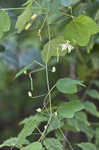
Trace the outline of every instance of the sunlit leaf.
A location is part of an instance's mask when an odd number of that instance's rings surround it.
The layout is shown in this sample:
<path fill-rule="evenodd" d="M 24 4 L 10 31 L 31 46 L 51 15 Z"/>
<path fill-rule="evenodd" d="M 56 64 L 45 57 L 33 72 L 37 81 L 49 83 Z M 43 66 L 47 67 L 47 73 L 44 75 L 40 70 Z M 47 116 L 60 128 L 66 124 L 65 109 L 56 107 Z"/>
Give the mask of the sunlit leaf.
<path fill-rule="evenodd" d="M 62 118 L 73 118 L 76 112 L 80 111 L 80 110 L 84 109 L 84 107 L 82 103 L 78 100 L 71 100 L 73 101 L 62 103 L 58 108 L 58 113 L 61 119 Z"/>
<path fill-rule="evenodd" d="M 65 39 L 71 41 L 71 43 L 75 45 L 76 44 L 80 45 L 81 46 L 86 46 L 88 43 L 91 36 L 92 35 L 97 33 L 98 31 L 99 33 L 99 27 L 90 17 L 82 15 L 79 15 L 79 16 L 75 18 L 68 24 L 66 26 Z"/>
<path fill-rule="evenodd" d="M 77 85 L 84 86 L 84 85 L 81 81 L 77 80 L 74 80 L 70 78 L 61 78 L 63 79 L 59 79 L 56 84 L 57 89 L 61 92 L 65 94 L 65 93 L 68 94 L 73 94 L 77 92 Z"/>

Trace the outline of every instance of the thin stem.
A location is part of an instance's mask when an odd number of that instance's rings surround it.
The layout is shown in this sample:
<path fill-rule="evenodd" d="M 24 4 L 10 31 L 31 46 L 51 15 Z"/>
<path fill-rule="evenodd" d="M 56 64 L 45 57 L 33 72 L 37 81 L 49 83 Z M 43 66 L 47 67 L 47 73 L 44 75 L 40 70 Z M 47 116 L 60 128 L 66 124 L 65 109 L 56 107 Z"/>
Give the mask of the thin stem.
<path fill-rule="evenodd" d="M 50 50 L 50 42 L 51 38 L 49 25 L 47 22 L 48 26 L 48 30 L 49 40 L 48 50 L 46 64 L 46 73 L 47 87 L 49 95 L 47 96 L 49 96 L 50 108 L 50 112 L 52 115 L 52 108 L 51 99 L 50 88 L 49 83 L 48 70 L 48 63 L 47 65 L 48 61 L 48 58 Z M 47 15 L 47 17 L 48 17 L 48 16 Z"/>
<path fill-rule="evenodd" d="M 31 71 L 29 74 L 35 73 L 40 71 L 45 70 L 44 66 L 43 68 L 36 69 Z"/>
<path fill-rule="evenodd" d="M 42 94 L 42 95 L 31 97 L 31 98 L 35 99 L 41 97 L 43 97 L 47 94 Z"/>
<path fill-rule="evenodd" d="M 45 129 L 42 134 L 39 140 L 40 141 L 42 141 L 44 139 L 45 135 L 46 132 L 49 126 L 52 119 L 52 114 L 51 114 L 47 124 Z"/>
<path fill-rule="evenodd" d="M 56 86 L 56 83 L 50 90 L 44 99 L 44 105 L 43 110 L 45 108 L 47 104 L 45 104 L 46 102 L 46 100 L 49 95 L 50 93 L 51 95 L 51 93 Z"/>
<path fill-rule="evenodd" d="M 17 8 L 1 8 L 0 11 L 4 11 L 17 10 L 21 10 L 26 9 L 24 7 L 21 7 Z"/>
<path fill-rule="evenodd" d="M 42 64 L 36 60 L 33 60 L 35 63 L 42 67 L 44 67 L 46 66 Z"/>

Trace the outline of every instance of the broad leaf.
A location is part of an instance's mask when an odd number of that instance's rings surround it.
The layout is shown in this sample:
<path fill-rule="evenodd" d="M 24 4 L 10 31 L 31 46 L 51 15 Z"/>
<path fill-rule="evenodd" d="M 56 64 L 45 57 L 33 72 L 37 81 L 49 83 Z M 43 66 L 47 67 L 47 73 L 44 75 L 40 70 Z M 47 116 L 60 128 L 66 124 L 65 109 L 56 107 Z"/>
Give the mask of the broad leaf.
<path fill-rule="evenodd" d="M 44 144 L 47 149 L 48 150 L 63 150 L 62 147 L 62 145 L 59 140 L 52 138 L 46 138 L 44 142 Z"/>
<path fill-rule="evenodd" d="M 63 79 L 59 79 L 56 84 L 57 89 L 61 92 L 65 94 L 73 94 L 77 92 L 77 85 L 84 86 L 84 84 L 82 84 L 82 82 L 78 80 L 74 80 L 70 78 L 61 78 Z"/>
<path fill-rule="evenodd" d="M 11 146 L 16 146 L 17 148 L 16 144 L 17 142 L 17 138 L 15 137 L 13 138 L 11 138 L 7 140 L 2 144 L 1 143 L 0 148 L 6 146 L 10 147 Z"/>
<path fill-rule="evenodd" d="M 0 39 L 3 35 L 3 33 L 9 31 L 10 27 L 10 19 L 7 13 L 8 12 L 2 11 L 0 11 Z"/>
<path fill-rule="evenodd" d="M 67 23 L 65 35 L 65 39 L 71 41 L 72 44 L 75 45 L 77 44 L 81 46 L 86 46 L 88 43 L 91 36 L 92 35 L 97 33 L 98 31 L 99 33 L 99 27 L 97 25 L 90 17 L 82 15 L 79 15 L 79 16 L 75 18 L 68 24 Z"/>
<path fill-rule="evenodd" d="M 41 144 L 42 143 L 37 142 L 33 142 L 35 143 L 32 143 L 25 147 L 21 148 L 21 150 L 44 150 Z"/>
<path fill-rule="evenodd" d="M 79 121 L 81 121 L 88 126 L 90 125 L 88 121 L 86 113 L 82 112 L 79 112 L 75 113 L 75 118 Z"/>
<path fill-rule="evenodd" d="M 22 139 L 20 143 L 20 145 L 18 145 L 18 138 L 14 137 L 15 138 L 11 138 L 5 141 L 4 143 L 0 145 L 0 148 L 5 147 L 12 147 L 10 146 L 14 147 L 18 147 L 19 148 L 23 146 L 21 145 L 25 145 L 29 144 L 29 141 L 26 139 Z"/>
<path fill-rule="evenodd" d="M 94 144 L 90 143 L 80 143 L 82 144 L 77 144 L 77 146 L 81 148 L 83 150 L 96 150 L 96 146 Z"/>
<path fill-rule="evenodd" d="M 84 109 L 84 107 L 82 103 L 78 100 L 73 100 L 69 102 L 66 102 L 62 104 L 58 107 L 58 113 L 61 119 L 62 118 L 73 118 L 75 113 L 83 109 Z"/>
<path fill-rule="evenodd" d="M 41 54 L 42 54 L 42 58 L 45 63 L 49 61 L 52 56 L 58 56 L 56 57 L 60 56 L 64 56 L 67 52 L 66 51 L 62 52 L 61 44 L 63 44 L 67 41 L 64 40 L 64 37 L 57 37 L 57 38 L 50 40 L 52 41 L 47 42 L 47 44 L 45 44 L 45 45 Z"/>
<path fill-rule="evenodd" d="M 25 121 L 20 124 L 25 123 L 24 126 L 24 127 L 21 131 L 18 136 L 18 143 L 20 146 L 21 141 L 27 137 L 31 135 L 34 130 L 41 122 L 46 121 L 48 120 L 47 116 L 41 115 L 42 114 L 38 114 L 33 117 L 30 117 L 30 118 L 23 120 Z"/>
<path fill-rule="evenodd" d="M 86 102 L 83 103 L 86 111 L 93 115 L 97 117 L 99 117 L 99 111 L 97 111 L 97 109 L 94 103 L 86 101 Z"/>
<path fill-rule="evenodd" d="M 93 98 L 96 99 L 98 99 L 99 101 L 99 92 L 97 90 L 93 89 L 89 90 L 88 91 L 88 95 Z"/>
<path fill-rule="evenodd" d="M 75 132 L 81 132 L 85 133 L 88 138 L 92 139 L 93 135 L 94 137 L 94 132 L 91 128 L 91 127 L 87 125 L 84 121 L 79 120 L 75 118 L 71 118 L 73 119 L 69 119 L 68 118 L 67 123 L 65 127 L 65 130 L 67 130 Z"/>

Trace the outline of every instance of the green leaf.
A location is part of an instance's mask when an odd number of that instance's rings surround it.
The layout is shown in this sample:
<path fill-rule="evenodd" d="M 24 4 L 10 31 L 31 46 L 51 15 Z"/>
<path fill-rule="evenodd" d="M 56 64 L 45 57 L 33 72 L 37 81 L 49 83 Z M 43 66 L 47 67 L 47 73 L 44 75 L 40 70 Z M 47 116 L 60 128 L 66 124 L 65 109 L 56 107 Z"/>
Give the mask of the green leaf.
<path fill-rule="evenodd" d="M 98 88 L 99 86 L 99 80 L 92 80 L 94 81 L 91 83 L 95 84 Z"/>
<path fill-rule="evenodd" d="M 56 84 L 57 89 L 61 92 L 65 94 L 73 94 L 77 92 L 77 85 L 84 86 L 84 84 L 82 84 L 82 82 L 78 80 L 74 80 L 70 78 L 61 78 L 63 79 L 59 79 Z"/>
<path fill-rule="evenodd" d="M 28 143 L 30 142 L 26 139 L 22 139 L 19 147 L 18 143 L 16 142 L 18 142 L 18 138 L 14 137 L 15 138 L 11 138 L 7 140 L 2 144 L 1 143 L 0 148 L 7 146 L 6 147 L 8 146 L 9 147 L 13 146 L 11 147 L 16 147 L 20 148 L 21 147 L 20 146 L 30 144 Z"/>
<path fill-rule="evenodd" d="M 66 102 L 62 104 L 58 107 L 58 113 L 61 118 L 73 118 L 75 113 L 83 109 L 84 109 L 84 107 L 82 103 L 78 100 L 73 100 L 69 102 Z"/>
<path fill-rule="evenodd" d="M 6 11 L 0 11 L 0 39 L 3 35 L 3 33 L 9 31 L 10 27 L 10 19 Z"/>
<path fill-rule="evenodd" d="M 76 113 L 75 114 L 75 118 L 79 121 L 81 121 L 88 126 L 90 125 L 87 119 L 87 117 L 86 113 L 82 112 L 78 112 Z"/>
<path fill-rule="evenodd" d="M 96 128 L 96 145 L 99 146 L 99 128 Z"/>
<path fill-rule="evenodd" d="M 44 144 L 47 149 L 48 150 L 62 150 L 62 145 L 59 140 L 52 138 L 46 138 L 44 142 Z"/>
<path fill-rule="evenodd" d="M 21 148 L 21 150 L 44 150 L 41 144 L 42 143 L 37 142 L 33 142 L 35 143 L 32 143 L 25 147 Z"/>
<path fill-rule="evenodd" d="M 26 72 L 28 68 L 29 69 L 34 63 L 34 59 L 32 62 L 27 65 L 23 68 L 16 74 L 15 79 L 20 76 L 20 75 L 24 73 L 25 70 Z"/>
<path fill-rule="evenodd" d="M 28 22 L 29 22 L 32 15 L 32 10 L 33 12 L 32 5 L 28 5 L 23 12 L 18 18 L 16 23 L 16 27 L 15 27 L 18 31 L 19 34 L 25 27 Z"/>
<path fill-rule="evenodd" d="M 63 44 L 67 41 L 64 40 L 64 37 L 60 36 L 61 37 L 58 37 L 54 39 L 50 40 L 52 41 L 47 42 L 47 44 L 45 44 L 45 45 L 42 52 L 41 51 L 42 58 L 45 63 L 49 61 L 50 60 L 52 56 L 59 56 L 57 55 L 62 56 L 64 56 L 67 52 L 66 51 L 62 52 L 61 48 L 61 44 Z"/>
<path fill-rule="evenodd" d="M 88 95 L 93 98 L 96 99 L 98 99 L 99 101 L 99 92 L 97 90 L 93 89 L 89 90 L 88 91 Z"/>
<path fill-rule="evenodd" d="M 82 119 L 72 118 L 73 119 L 69 119 L 68 118 L 67 123 L 65 127 L 65 131 L 67 128 L 69 131 L 78 132 L 82 132 L 86 134 L 88 138 L 92 139 L 93 135 L 94 137 L 94 132 L 90 126 L 89 125 L 88 123 L 87 125 L 87 120 L 85 121 L 86 120 L 83 121 Z"/>
<path fill-rule="evenodd" d="M 99 33 L 99 28 L 95 22 L 89 17 L 84 15 L 79 15 L 79 16 L 75 18 L 68 24 L 67 23 L 65 35 L 65 39 L 71 41 L 72 44 L 75 45 L 77 44 L 81 46 L 86 46 L 88 43 L 91 36 L 92 35 L 97 33 L 98 31 Z"/>
<path fill-rule="evenodd" d="M 46 121 L 48 120 L 47 116 L 45 116 L 41 114 L 36 114 L 35 116 L 31 117 L 30 117 L 26 119 L 22 122 L 20 123 L 23 124 L 24 122 L 24 127 L 21 131 L 18 136 L 18 142 L 17 142 L 20 146 L 21 141 L 27 137 L 31 135 L 34 130 L 41 122 Z"/>
<path fill-rule="evenodd" d="M 47 132 L 48 133 L 54 130 L 61 128 L 64 124 L 63 122 L 59 120 L 57 116 L 53 116 L 49 126 Z"/>
<path fill-rule="evenodd" d="M 93 115 L 97 117 L 99 117 L 99 112 L 98 112 L 96 107 L 94 103 L 86 101 L 86 102 L 83 103 L 84 106 L 86 111 Z"/>
<path fill-rule="evenodd" d="M 1 143 L 0 148 L 5 147 L 3 146 L 8 146 L 8 147 L 12 146 L 16 146 L 17 140 L 17 138 L 15 137 L 13 138 L 11 138 L 7 140 L 2 144 Z"/>
<path fill-rule="evenodd" d="M 82 144 L 77 144 L 78 147 L 82 148 L 82 150 L 96 150 L 96 146 L 94 144 L 90 143 L 80 143 Z"/>

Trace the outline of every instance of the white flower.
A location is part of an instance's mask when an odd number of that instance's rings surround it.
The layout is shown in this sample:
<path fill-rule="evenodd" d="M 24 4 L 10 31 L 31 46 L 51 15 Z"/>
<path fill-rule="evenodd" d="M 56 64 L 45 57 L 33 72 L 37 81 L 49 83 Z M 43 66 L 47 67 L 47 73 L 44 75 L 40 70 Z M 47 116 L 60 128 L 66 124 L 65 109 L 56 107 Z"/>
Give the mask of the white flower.
<path fill-rule="evenodd" d="M 44 127 L 45 131 L 47 129 L 47 125 L 45 125 Z"/>
<path fill-rule="evenodd" d="M 57 112 L 55 112 L 55 116 L 57 116 Z"/>
<path fill-rule="evenodd" d="M 41 112 L 42 111 L 41 108 L 36 109 L 37 112 Z"/>
<path fill-rule="evenodd" d="M 57 71 L 56 70 L 55 65 L 53 68 L 52 66 L 52 71 L 53 73 Z"/>
<path fill-rule="evenodd" d="M 31 97 L 32 97 L 32 95 L 31 91 L 28 91 L 28 96 Z"/>
<path fill-rule="evenodd" d="M 70 44 L 70 41 L 66 41 L 66 43 L 62 44 L 61 45 L 62 51 L 67 50 L 68 53 L 70 53 L 74 47 Z"/>
<path fill-rule="evenodd" d="M 24 74 L 27 74 L 27 71 L 25 69 Z"/>

